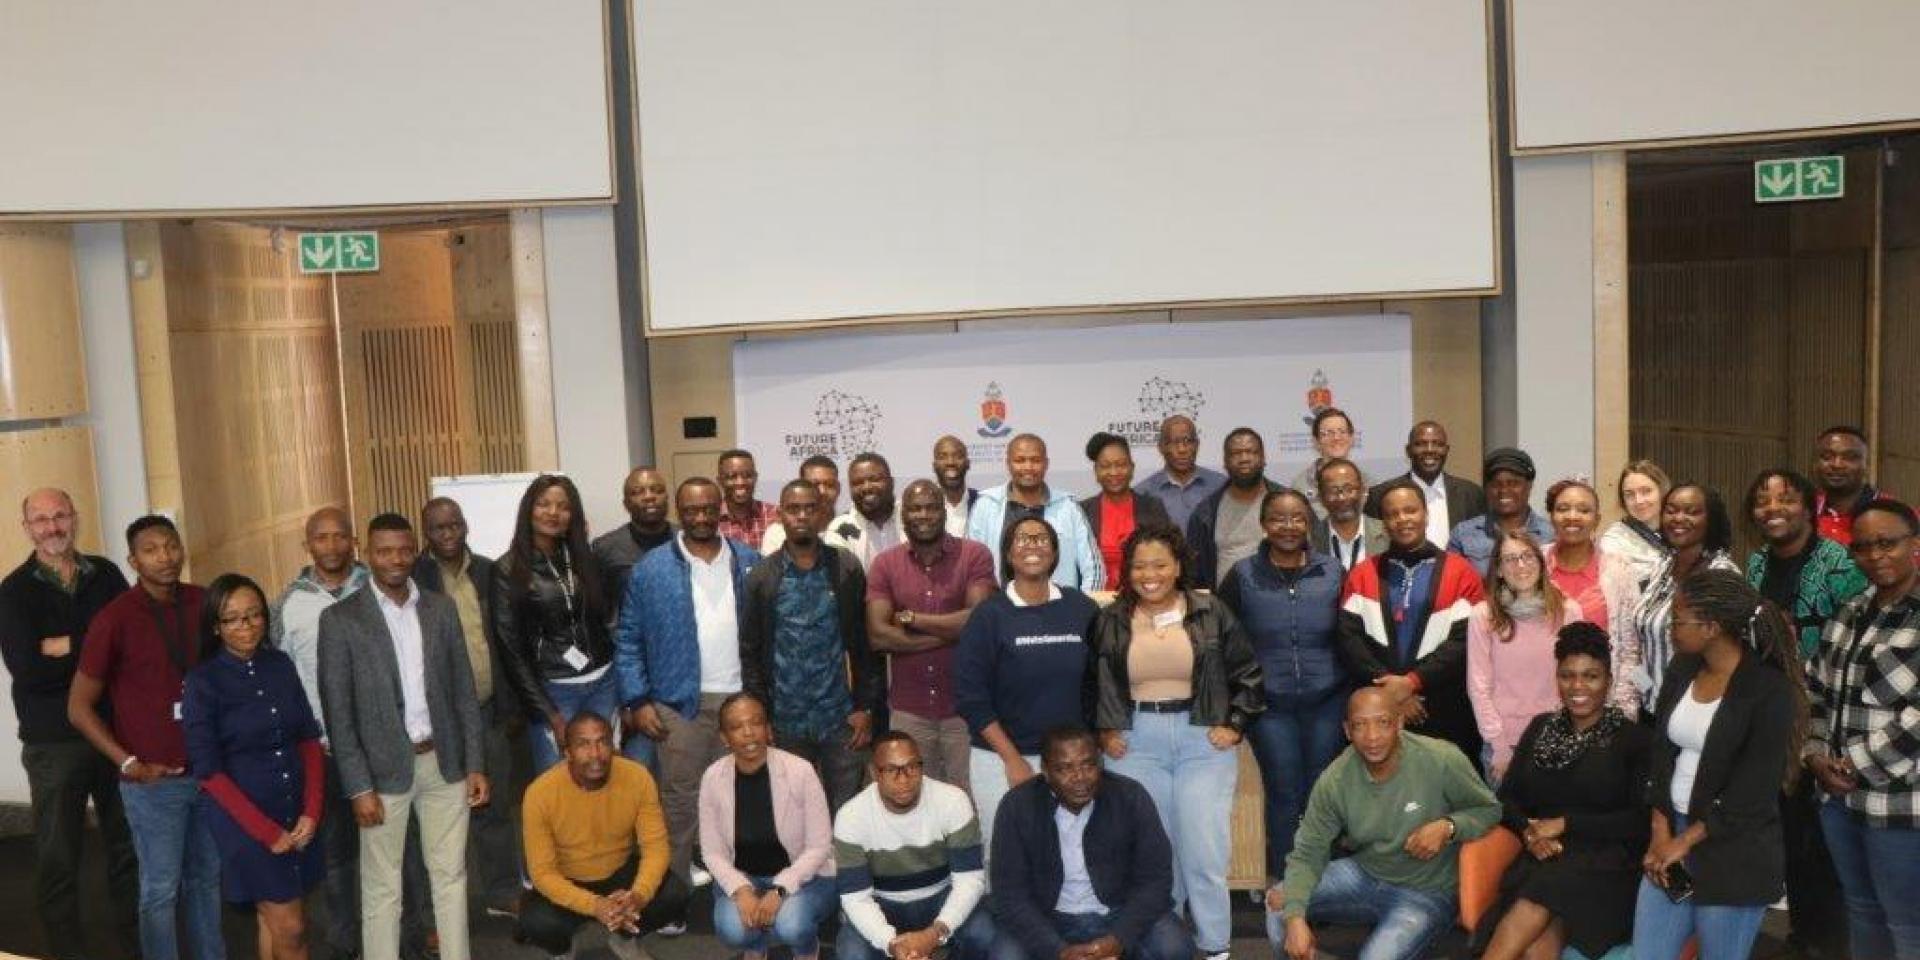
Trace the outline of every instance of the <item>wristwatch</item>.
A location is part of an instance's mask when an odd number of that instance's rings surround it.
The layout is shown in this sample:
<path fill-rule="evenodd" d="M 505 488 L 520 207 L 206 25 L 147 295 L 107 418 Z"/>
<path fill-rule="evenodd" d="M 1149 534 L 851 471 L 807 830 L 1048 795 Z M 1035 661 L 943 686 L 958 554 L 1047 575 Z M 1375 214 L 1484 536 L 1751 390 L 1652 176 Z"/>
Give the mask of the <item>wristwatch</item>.
<path fill-rule="evenodd" d="M 933 925 L 939 932 L 937 940 L 937 946 L 946 946 L 952 935 L 952 931 L 947 926 L 944 922 L 936 920 Z"/>
<path fill-rule="evenodd" d="M 904 627 L 911 627 L 915 619 L 915 613 L 911 610 L 904 610 L 899 612 L 898 617 L 899 624 Z"/>
<path fill-rule="evenodd" d="M 776 883 L 772 885 L 772 889 L 776 891 L 782 896 L 783 900 L 789 898 L 793 895 L 791 890 L 781 884 Z"/>

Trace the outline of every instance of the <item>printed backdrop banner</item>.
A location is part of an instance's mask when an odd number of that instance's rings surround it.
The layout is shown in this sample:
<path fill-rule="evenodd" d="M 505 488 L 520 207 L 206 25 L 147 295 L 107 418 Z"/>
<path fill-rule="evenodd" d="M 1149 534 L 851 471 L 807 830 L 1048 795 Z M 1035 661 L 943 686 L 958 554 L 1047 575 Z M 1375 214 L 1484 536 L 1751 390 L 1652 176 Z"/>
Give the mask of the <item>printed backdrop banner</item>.
<path fill-rule="evenodd" d="M 771 500 L 807 457 L 824 453 L 843 466 L 856 454 L 873 449 L 888 458 L 899 489 L 912 478 L 930 477 L 934 440 L 948 433 L 966 442 L 973 466 L 968 483 L 980 489 L 1005 481 L 1005 445 L 1018 433 L 1036 433 L 1049 443 L 1049 485 L 1084 497 L 1098 489 L 1083 447 L 1095 431 L 1116 432 L 1132 442 L 1139 480 L 1162 466 L 1155 445 L 1158 422 L 1175 412 L 1190 415 L 1201 428 L 1201 463 L 1219 468 L 1223 438 L 1234 426 L 1254 426 L 1266 441 L 1269 477 L 1286 483 L 1313 458 L 1309 428 L 1315 411 L 1334 405 L 1350 414 L 1359 433 L 1353 455 L 1372 479 L 1404 471 L 1402 446 L 1412 420 L 1410 319 L 1404 314 L 922 334 L 852 334 L 738 342 L 733 351 L 739 446 L 756 453 L 761 497 Z"/>

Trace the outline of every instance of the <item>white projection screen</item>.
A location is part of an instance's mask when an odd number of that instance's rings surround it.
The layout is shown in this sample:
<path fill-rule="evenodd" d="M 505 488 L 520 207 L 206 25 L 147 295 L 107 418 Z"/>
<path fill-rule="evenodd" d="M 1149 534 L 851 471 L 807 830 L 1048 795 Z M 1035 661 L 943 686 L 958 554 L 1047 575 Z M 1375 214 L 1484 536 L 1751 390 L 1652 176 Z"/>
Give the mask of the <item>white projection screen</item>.
<path fill-rule="evenodd" d="M 468 206 L 609 200 L 613 194 L 606 8 L 602 0 L 332 0 L 324 2 L 235 2 L 231 0 L 158 0 L 130 3 L 20 1 L 0 4 L 0 122 L 8 147 L 0 152 L 0 215 L 101 215 L 323 208 Z"/>
<path fill-rule="evenodd" d="M 914 0 L 633 0 L 637 124 L 650 333 L 1155 305 L 1485 293 L 1498 287 L 1487 8 L 1483 0 L 1207 0 L 982 0 L 962 4 Z"/>
<path fill-rule="evenodd" d="M 1920 34 L 1920 4 L 1907 0 L 1630 0 L 1509 0 L 1509 19 L 1514 152 L 1558 152 L 1614 146 L 1684 144 L 1710 140 L 1765 139 L 1804 133 L 1920 125 L 1920 58 L 1913 47 Z"/>

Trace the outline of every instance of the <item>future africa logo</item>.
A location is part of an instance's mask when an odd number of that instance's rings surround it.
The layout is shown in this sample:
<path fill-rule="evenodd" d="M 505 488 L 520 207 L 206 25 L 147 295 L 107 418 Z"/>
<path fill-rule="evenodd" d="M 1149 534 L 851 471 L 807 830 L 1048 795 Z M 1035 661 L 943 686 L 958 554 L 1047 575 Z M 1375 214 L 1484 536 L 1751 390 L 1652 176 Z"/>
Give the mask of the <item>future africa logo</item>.
<path fill-rule="evenodd" d="M 983 425 L 976 431 L 982 438 L 995 439 L 1004 437 L 1011 433 L 1012 429 L 1008 424 L 1008 406 L 1001 388 L 997 382 L 990 382 L 980 405 L 980 412 Z"/>
<path fill-rule="evenodd" d="M 878 404 L 862 396 L 829 389 L 818 397 L 814 411 L 814 425 L 817 431 L 784 434 L 783 439 L 790 461 L 797 463 L 810 456 L 844 457 L 873 449 L 876 429 L 884 414 Z"/>

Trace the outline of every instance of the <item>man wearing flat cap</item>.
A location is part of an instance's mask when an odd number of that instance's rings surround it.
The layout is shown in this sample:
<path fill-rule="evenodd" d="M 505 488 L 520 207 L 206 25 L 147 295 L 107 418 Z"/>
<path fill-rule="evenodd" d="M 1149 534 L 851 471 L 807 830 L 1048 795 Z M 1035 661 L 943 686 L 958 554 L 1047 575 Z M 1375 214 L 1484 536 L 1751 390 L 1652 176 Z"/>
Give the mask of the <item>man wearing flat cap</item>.
<path fill-rule="evenodd" d="M 1512 531 L 1524 531 L 1544 545 L 1553 542 L 1554 531 L 1547 517 L 1532 510 L 1529 499 L 1536 472 L 1532 457 L 1518 448 L 1502 447 L 1489 452 L 1484 459 L 1483 478 L 1487 512 L 1483 516 L 1463 521 L 1455 525 L 1450 533 L 1447 549 L 1464 557 L 1482 574 L 1488 572 L 1500 534 Z"/>

